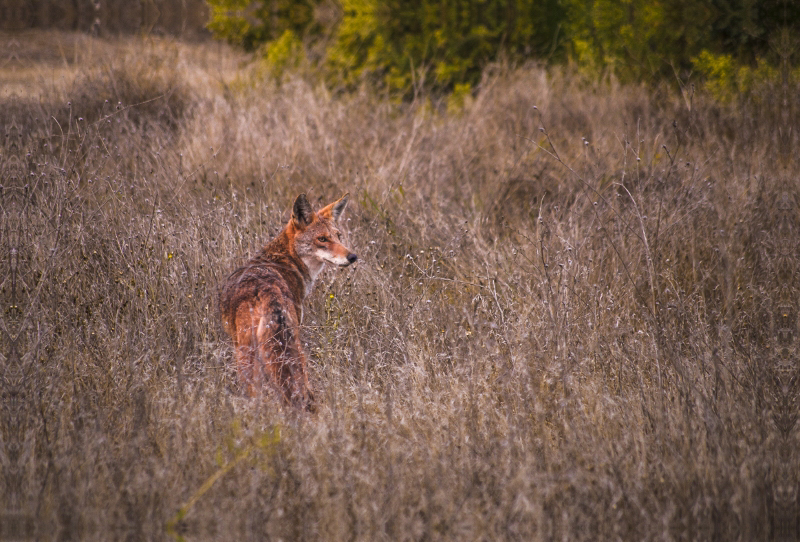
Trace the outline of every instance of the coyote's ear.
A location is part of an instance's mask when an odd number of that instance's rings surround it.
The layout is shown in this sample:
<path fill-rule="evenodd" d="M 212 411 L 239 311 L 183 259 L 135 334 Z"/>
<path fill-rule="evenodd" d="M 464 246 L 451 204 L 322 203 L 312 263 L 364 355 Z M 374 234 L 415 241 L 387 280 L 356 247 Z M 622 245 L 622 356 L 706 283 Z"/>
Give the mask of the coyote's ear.
<path fill-rule="evenodd" d="M 344 211 L 349 200 L 349 193 L 345 193 L 339 200 L 330 204 L 319 211 L 318 214 L 324 218 L 331 218 L 335 221 L 337 221 Z"/>
<path fill-rule="evenodd" d="M 293 206 L 293 210 L 292 219 L 296 227 L 302 229 L 309 225 L 313 219 L 313 210 L 305 194 L 300 194 L 296 199 Z"/>

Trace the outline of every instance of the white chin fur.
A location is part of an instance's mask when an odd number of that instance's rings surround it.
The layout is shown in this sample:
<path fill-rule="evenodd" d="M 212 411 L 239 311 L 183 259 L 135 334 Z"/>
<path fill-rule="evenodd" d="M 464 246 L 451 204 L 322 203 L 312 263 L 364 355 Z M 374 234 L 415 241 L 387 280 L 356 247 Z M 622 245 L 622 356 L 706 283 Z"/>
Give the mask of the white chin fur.
<path fill-rule="evenodd" d="M 350 263 L 346 257 L 335 258 L 324 252 L 320 251 L 315 253 L 316 257 L 325 262 L 340 266 L 346 265 Z"/>

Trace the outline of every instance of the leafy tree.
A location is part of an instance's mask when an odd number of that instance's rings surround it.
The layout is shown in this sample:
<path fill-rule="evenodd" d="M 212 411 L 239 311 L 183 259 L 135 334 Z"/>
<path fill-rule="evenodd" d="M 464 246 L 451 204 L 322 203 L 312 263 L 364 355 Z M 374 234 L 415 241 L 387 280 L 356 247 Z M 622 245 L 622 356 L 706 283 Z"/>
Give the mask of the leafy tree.
<path fill-rule="evenodd" d="M 209 28 L 218 36 L 252 51 L 262 46 L 266 60 L 279 73 L 305 59 L 331 83 L 351 86 L 365 80 L 402 94 L 420 86 L 465 94 L 472 90 L 487 63 L 503 58 L 515 62 L 533 59 L 550 63 L 569 61 L 598 74 L 611 72 L 624 80 L 663 80 L 700 72 L 709 78 L 722 77 L 732 82 L 731 74 L 743 65 L 761 69 L 747 73 L 769 73 L 764 64 L 778 65 L 771 30 L 782 28 L 798 30 L 800 7 L 786 0 L 297 0 L 208 0 L 213 12 Z"/>

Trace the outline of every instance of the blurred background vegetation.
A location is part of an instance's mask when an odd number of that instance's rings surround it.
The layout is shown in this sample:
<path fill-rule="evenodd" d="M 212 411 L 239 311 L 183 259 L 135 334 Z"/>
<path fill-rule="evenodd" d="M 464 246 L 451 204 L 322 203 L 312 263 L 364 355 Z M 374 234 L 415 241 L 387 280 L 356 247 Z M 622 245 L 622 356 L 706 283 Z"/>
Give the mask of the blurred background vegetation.
<path fill-rule="evenodd" d="M 789 54 L 781 31 L 797 30 L 800 11 L 797 3 L 778 0 L 541 0 L 417 0 L 413 1 L 385 0 L 209 0 L 212 12 L 209 28 L 215 36 L 250 50 L 259 50 L 278 75 L 289 65 L 307 64 L 335 84 L 353 85 L 368 78 L 390 90 L 406 95 L 422 86 L 463 93 L 475 88 L 488 62 L 502 61 L 516 63 L 532 60 L 547 64 L 569 63 L 599 77 L 612 74 L 624 81 L 687 83 L 694 73 L 711 82 L 714 92 L 723 100 L 737 90 L 746 92 L 777 69 L 783 54 Z"/>
<path fill-rule="evenodd" d="M 488 63 L 502 62 L 516 65 L 530 60 L 547 65 L 568 64 L 600 79 L 611 75 L 623 81 L 643 81 L 652 85 L 667 82 L 680 88 L 703 80 L 716 99 L 728 102 L 734 94 L 750 93 L 763 81 L 776 76 L 782 63 L 797 53 L 796 37 L 800 24 L 800 4 L 786 0 L 411 0 L 73 0 L 0 0 L 0 30 L 39 28 L 88 31 L 97 34 L 141 33 L 170 34 L 192 39 L 214 36 L 253 52 L 279 78 L 289 69 L 320 77 L 336 88 L 351 88 L 368 81 L 400 97 L 411 97 L 423 89 L 453 93 L 457 98 L 474 92 Z"/>
<path fill-rule="evenodd" d="M 88 32 L 97 35 L 111 35 L 137 33 L 160 35 L 172 35 L 187 39 L 207 38 L 209 34 L 205 28 L 209 15 L 209 10 L 205 0 L 0 0 L 0 31 L 18 31 L 34 29 Z"/>

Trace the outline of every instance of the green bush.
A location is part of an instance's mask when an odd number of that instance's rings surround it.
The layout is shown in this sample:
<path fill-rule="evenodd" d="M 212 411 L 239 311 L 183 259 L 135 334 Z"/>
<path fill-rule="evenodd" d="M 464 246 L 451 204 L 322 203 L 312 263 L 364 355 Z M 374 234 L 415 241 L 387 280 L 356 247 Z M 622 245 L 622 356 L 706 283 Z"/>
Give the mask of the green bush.
<path fill-rule="evenodd" d="M 263 45 L 267 62 L 277 74 L 305 59 L 330 85 L 351 87 L 365 81 L 407 96 L 417 87 L 452 92 L 457 84 L 476 86 L 486 65 L 502 59 L 515 63 L 531 60 L 547 63 L 570 62 L 595 75 L 613 74 L 624 81 L 640 80 L 655 83 L 665 80 L 686 80 L 694 73 L 716 73 L 711 65 L 727 58 L 739 69 L 778 65 L 770 30 L 800 26 L 800 9 L 772 0 L 756 4 L 748 0 L 448 0 L 343 0 L 336 4 L 320 0 L 208 0 L 213 10 L 209 27 L 215 36 L 254 51 Z"/>
<path fill-rule="evenodd" d="M 781 48 L 774 37 L 781 35 L 781 29 L 797 29 L 800 25 L 800 7 L 777 0 L 758 2 L 746 0 L 566 0 L 566 28 L 569 58 L 582 67 L 597 74 L 610 72 L 624 80 L 643 80 L 656 83 L 664 80 L 687 79 L 693 74 L 712 77 L 712 93 L 717 95 L 720 89 L 720 70 L 742 71 L 742 74 L 760 72 L 766 75 L 767 66 L 776 67 Z M 729 64 L 724 69 L 720 62 Z"/>
<path fill-rule="evenodd" d="M 689 67 L 688 61 L 699 49 L 707 38 L 712 12 L 707 2 L 671 0 L 568 0 L 568 23 L 567 30 L 573 50 L 573 57 L 580 63 L 596 68 L 607 69 L 624 79 L 638 79 L 672 74 L 673 70 Z"/>
<path fill-rule="evenodd" d="M 322 16 L 326 12 L 324 3 L 311 1 L 295 5 L 283 1 L 208 0 L 212 7 L 212 18 L 208 28 L 218 37 L 253 51 L 261 44 L 287 40 L 285 32 L 289 30 L 309 49 L 326 37 L 324 59 L 320 58 L 317 65 L 330 82 L 350 86 L 364 80 L 370 80 L 392 91 L 408 92 L 415 83 L 451 91 L 456 83 L 476 84 L 485 65 L 505 54 L 514 59 L 563 57 L 563 35 L 560 31 L 565 13 L 558 0 L 535 2 L 531 0 L 449 0 L 442 2 L 427 0 L 415 1 L 342 0 L 338 16 L 332 19 Z M 281 57 L 279 63 L 284 66 L 288 59 Z M 267 62 L 274 61 L 268 54 Z"/>
<path fill-rule="evenodd" d="M 704 49 L 697 57 L 693 58 L 694 67 L 704 78 L 706 88 L 715 100 L 724 103 L 730 103 L 736 95 L 749 95 L 761 85 L 769 81 L 776 81 L 778 74 L 777 69 L 762 60 L 755 67 L 739 64 L 731 54 L 716 55 Z"/>
<path fill-rule="evenodd" d="M 251 51 L 264 44 L 284 38 L 286 32 L 290 31 L 299 36 L 311 35 L 320 29 L 320 25 L 314 23 L 314 8 L 320 3 L 313 0 L 207 0 L 212 12 L 208 27 L 215 36 Z"/>

